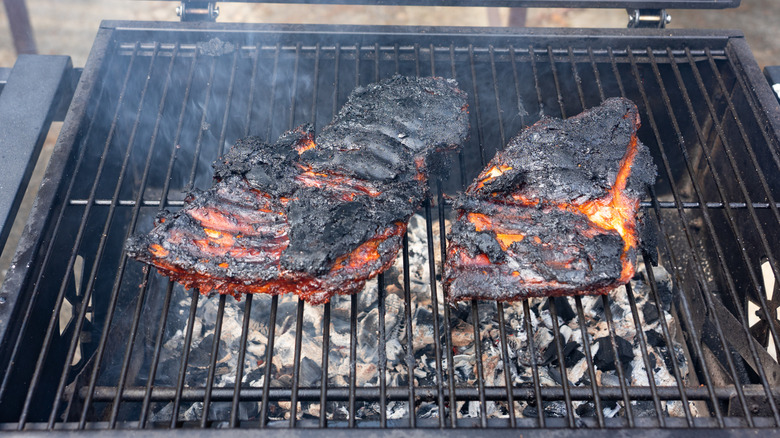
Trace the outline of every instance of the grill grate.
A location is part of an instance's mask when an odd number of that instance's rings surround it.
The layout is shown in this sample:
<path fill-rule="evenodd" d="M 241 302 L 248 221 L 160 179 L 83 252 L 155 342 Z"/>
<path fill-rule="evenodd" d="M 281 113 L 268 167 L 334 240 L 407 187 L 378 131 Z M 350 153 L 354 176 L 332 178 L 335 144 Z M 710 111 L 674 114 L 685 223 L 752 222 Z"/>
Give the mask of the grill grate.
<path fill-rule="evenodd" d="M 368 32 L 362 37 L 348 31 L 292 32 L 286 28 L 201 33 L 107 26 L 99 35 L 72 112 L 59 151 L 62 179 L 55 191 L 42 191 L 53 207 L 41 215 L 42 236 L 36 251 L 19 253 L 3 292 L 19 284 L 17 320 L 3 342 L 0 427 L 10 429 L 183 427 L 491 427 L 780 427 L 778 405 L 778 285 L 769 291 L 761 270 L 779 280 L 776 242 L 780 241 L 780 160 L 777 136 L 755 94 L 741 38 L 694 35 L 664 38 L 593 36 L 584 39 L 550 32 L 537 35 Z M 420 305 L 411 285 L 410 239 L 405 236 L 400 269 L 402 306 L 388 309 L 389 274 L 376 279 L 376 302 L 366 304 L 358 295 L 339 297 L 322 307 L 319 357 L 303 352 L 311 307 L 290 297 L 248 297 L 237 306 L 224 296 L 205 299 L 126 258 L 120 248 L 132 232 L 149 229 L 156 211 L 181 207 L 188 189 L 210 185 L 210 164 L 238 138 L 255 132 L 269 139 L 307 120 L 320 127 L 330 120 L 353 88 L 395 74 L 453 76 L 468 93 L 473 138 L 455 158 L 450 177 L 431 182 L 431 196 L 422 209 L 427 257 L 426 302 Z M 671 274 L 674 296 L 670 310 L 674 323 L 659 323 L 664 345 L 681 344 L 688 373 L 675 358 L 668 363 L 674 385 L 658 385 L 633 286 L 624 287 L 630 314 L 613 316 L 614 297 L 600 297 L 619 385 L 600 385 L 584 298 L 571 299 L 587 367 L 582 385 L 563 379 L 554 385 L 541 377 L 542 351 L 533 336 L 527 336 L 532 381 L 520 387 L 503 371 L 503 386 L 486 385 L 485 348 L 495 348 L 504 371 L 517 359 L 509 341 L 517 329 L 533 334 L 536 309 L 527 301 L 514 304 L 472 302 L 453 309 L 443 304 L 438 277 L 442 270 L 447 224 L 452 212 L 446 196 L 464 188 L 506 140 L 544 115 L 569 117 L 611 96 L 627 96 L 639 105 L 643 123 L 638 137 L 652 149 L 660 177 L 641 207 L 659 235 L 659 264 Z M 238 363 L 243 365 L 259 311 L 267 334 L 262 368 L 262 385 L 214 386 L 220 367 L 225 314 L 239 309 Z M 376 305 L 378 351 L 375 386 L 358 384 L 360 312 Z M 340 369 L 329 367 L 329 352 L 344 345 L 331 324 L 348 319 L 348 367 L 344 385 L 301 386 L 304 360 L 319 361 L 319 382 L 331 382 Z M 422 306 L 432 315 L 434 374 L 430 383 L 415 383 L 415 370 L 423 360 L 416 355 L 415 310 Z M 190 295 L 181 351 L 168 385 L 157 383 L 170 333 L 177 299 Z M 403 384 L 388 384 L 387 317 L 402 312 Z M 647 384 L 634 383 L 621 362 L 616 325 L 631 325 Z M 453 337 L 471 337 L 475 385 L 464 385 L 455 379 Z M 559 303 L 542 299 L 549 312 L 557 372 L 567 378 Z M 646 304 L 663 316 L 667 305 L 647 253 L 642 259 L 649 292 Z M 207 372 L 194 382 L 192 343 L 208 342 Z M 196 317 L 208 301 L 217 301 L 213 332 L 202 332 Z M 294 350 L 289 381 L 274 365 L 281 348 Z M 484 344 L 485 317 L 497 319 L 498 337 L 492 347 Z M 388 417 L 388 403 L 405 403 L 412 411 L 401 419 Z M 241 417 L 244 402 L 261 402 L 257 418 Z M 320 416 L 299 415 L 299 403 L 319 403 Z M 376 417 L 358 420 L 357 413 L 367 403 L 377 404 Z M 538 407 L 559 401 L 565 409 L 559 418 Z M 583 400 L 594 403 L 593 417 L 576 414 Z M 181 419 L 198 401 L 203 403 L 196 419 Z M 652 402 L 652 415 L 638 414 L 637 402 Z M 230 405 L 226 418 L 212 412 L 221 401 Z M 681 416 L 670 416 L 666 402 L 679 402 Z M 422 404 L 432 404 L 440 415 L 420 415 Z M 463 402 L 478 402 L 477 412 L 463 414 Z M 492 401 L 504 407 L 501 416 L 487 413 Z M 236 366 L 234 382 L 244 382 L 245 366 Z M 508 313 L 521 318 L 522 327 L 510 327 Z M 462 312 L 468 327 L 450 325 Z M 620 415 L 606 415 L 606 406 L 619 405 Z M 336 416 L 336 402 L 347 411 L 345 417 Z M 295 337 L 279 337 L 292 326 Z M 159 410 L 171 406 L 164 422 Z M 276 411 L 287 404 L 287 417 Z"/>

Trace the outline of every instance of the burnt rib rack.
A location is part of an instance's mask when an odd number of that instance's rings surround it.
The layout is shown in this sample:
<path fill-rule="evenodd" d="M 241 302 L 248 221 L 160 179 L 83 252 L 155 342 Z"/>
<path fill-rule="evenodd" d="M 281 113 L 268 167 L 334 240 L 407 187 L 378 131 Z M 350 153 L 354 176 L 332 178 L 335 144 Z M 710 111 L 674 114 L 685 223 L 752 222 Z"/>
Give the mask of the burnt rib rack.
<path fill-rule="evenodd" d="M 649 434 L 658 429 L 773 428 L 780 426 L 777 322 L 780 225 L 780 157 L 777 126 L 780 112 L 740 34 L 691 31 L 587 31 L 234 25 L 107 22 L 100 30 L 46 177 L 55 183 L 41 192 L 26 232 L 40 239 L 18 253 L 2 291 L 13 311 L 0 345 L 0 429 L 17 430 L 177 428 L 355 428 L 521 428 L 530 433 L 541 428 L 638 428 Z M 128 234 L 148 229 L 157 210 L 179 208 L 188 189 L 210 185 L 210 164 L 238 138 L 253 133 L 271 139 L 301 122 L 325 125 L 353 88 L 395 74 L 452 76 L 469 95 L 472 136 L 447 178 L 431 182 L 431 197 L 420 212 L 418 234 L 407 237 L 397 268 L 372 283 L 373 291 L 339 298 L 316 309 L 289 297 L 204 298 L 146 269 L 121 253 Z M 569 117 L 612 96 L 626 96 L 638 104 L 643 122 L 639 138 L 650 147 L 659 170 L 659 179 L 642 205 L 649 223 L 658 230 L 658 268 L 646 253 L 638 280 L 607 297 L 500 304 L 472 302 L 453 309 L 444 305 L 438 283 L 451 210 L 444 198 L 463 188 L 511 135 L 545 115 Z M 581 338 L 581 379 L 572 382 L 569 339 Z M 374 362 L 364 362 L 366 339 L 376 339 Z M 597 338 L 590 328 L 597 307 L 603 327 Z M 547 348 L 538 344 L 541 319 L 549 335 Z M 671 352 L 666 364 L 654 354 L 658 344 Z M 628 369 L 625 348 L 639 352 Z M 644 325 L 652 318 L 657 326 L 652 335 Z M 432 332 L 420 332 L 424 315 Z M 227 374 L 224 363 L 242 363 Z M 630 330 L 635 336 L 624 340 L 620 330 Z M 282 366 L 282 356 L 291 358 L 291 367 Z M 658 376 L 663 366 L 670 381 Z M 347 359 L 334 364 L 334 353 Z"/>

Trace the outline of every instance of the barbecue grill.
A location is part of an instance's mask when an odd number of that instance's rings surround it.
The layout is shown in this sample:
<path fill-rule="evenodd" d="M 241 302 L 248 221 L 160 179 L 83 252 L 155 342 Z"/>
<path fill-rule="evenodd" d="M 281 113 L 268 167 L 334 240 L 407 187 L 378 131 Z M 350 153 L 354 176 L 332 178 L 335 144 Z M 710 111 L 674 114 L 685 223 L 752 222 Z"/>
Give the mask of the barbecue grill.
<path fill-rule="evenodd" d="M 577 434 L 626 432 L 653 435 L 663 430 L 777 433 L 780 423 L 779 306 L 780 279 L 780 107 L 739 31 L 558 29 L 226 24 L 208 22 L 156 23 L 109 21 L 102 24 L 67 111 L 60 137 L 0 296 L 0 429 L 31 431 L 194 429 L 196 434 L 225 427 L 237 435 L 247 429 L 296 429 L 305 433 L 362 428 L 361 434 L 384 435 L 398 429 L 470 428 L 467 433 Z M 353 88 L 396 74 L 453 77 L 469 95 L 470 139 L 461 152 L 453 154 L 450 174 L 431 180 L 430 197 L 412 220 L 397 263 L 356 295 L 335 297 L 330 304 L 311 307 L 291 296 L 201 297 L 125 256 L 122 244 L 131 233 L 148 231 L 160 209 L 177 210 L 190 190 L 211 185 L 211 163 L 237 139 L 252 133 L 271 140 L 300 123 L 327 124 Z M 657 245 L 645 248 L 635 280 L 605 296 L 530 300 L 512 304 L 476 301 L 446 306 L 440 284 L 449 221 L 454 217 L 449 198 L 465 187 L 510 137 L 546 115 L 567 118 L 612 96 L 626 96 L 638 105 L 643 122 L 638 136 L 651 150 L 660 175 L 642 205 L 647 228 L 655 233 Z M 67 58 L 20 57 L 0 97 L 0 110 L 26 85 L 51 100 L 68 91 L 72 69 Z M 631 8 L 635 22 L 663 28 L 666 7 L 736 7 L 740 1 L 538 1 L 494 2 L 504 6 L 590 6 Z M 36 155 L 37 132 L 21 130 L 5 137 L 30 141 L 3 165 L 8 185 L 24 180 Z M 57 109 L 37 100 L 14 111 L 47 122 L 56 117 Z M 214 6 L 183 3 L 182 16 L 214 16 Z M 6 189 L 2 213 L 12 217 L 19 202 L 15 191 Z"/>

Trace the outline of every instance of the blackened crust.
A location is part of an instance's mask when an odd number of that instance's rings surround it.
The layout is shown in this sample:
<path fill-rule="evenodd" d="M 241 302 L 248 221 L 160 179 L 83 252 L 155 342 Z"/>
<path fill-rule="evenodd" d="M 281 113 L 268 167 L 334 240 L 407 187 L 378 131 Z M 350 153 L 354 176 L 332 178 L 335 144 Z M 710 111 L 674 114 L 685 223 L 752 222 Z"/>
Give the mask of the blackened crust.
<path fill-rule="evenodd" d="M 313 128 L 307 124 L 283 134 L 275 143 L 269 144 L 256 137 L 242 139 L 215 164 L 215 183 L 210 189 L 189 196 L 179 212 L 162 214 L 152 231 L 131 237 L 125 244 L 128 255 L 158 268 L 160 272 L 189 287 L 198 287 L 202 293 L 295 293 L 310 303 L 327 302 L 333 294 L 350 294 L 359 291 L 367 280 L 391 266 L 399 249 L 408 220 L 426 196 L 428 164 L 439 161 L 430 158 L 442 149 L 455 149 L 464 141 L 468 131 L 465 97 L 454 81 L 436 78 L 406 78 L 398 76 L 354 91 L 341 111 L 315 141 Z"/>
<path fill-rule="evenodd" d="M 450 233 L 444 276 L 444 286 L 450 302 L 474 298 L 513 301 L 529 297 L 592 294 L 602 294 L 629 280 L 636 266 L 637 246 L 631 237 L 623 237 L 615 227 L 595 223 L 600 220 L 585 206 L 596 205 L 609 209 L 617 208 L 611 200 L 619 198 L 620 218 L 629 216 L 623 229 L 637 234 L 637 206 L 648 185 L 655 182 L 656 170 L 648 149 L 636 138 L 640 118 L 636 107 L 629 99 L 613 98 L 596 107 L 566 120 L 546 118 L 517 135 L 488 164 L 481 174 L 455 202 L 458 214 Z M 623 183 L 618 183 L 622 168 Z"/>

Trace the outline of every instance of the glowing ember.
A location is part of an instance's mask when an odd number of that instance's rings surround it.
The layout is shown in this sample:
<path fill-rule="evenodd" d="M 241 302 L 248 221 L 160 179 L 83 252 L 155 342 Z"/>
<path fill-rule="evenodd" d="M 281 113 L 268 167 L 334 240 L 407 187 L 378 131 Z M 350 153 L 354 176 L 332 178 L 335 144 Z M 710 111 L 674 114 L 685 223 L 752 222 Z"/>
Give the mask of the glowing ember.
<path fill-rule="evenodd" d="M 477 188 L 482 188 L 486 184 L 500 176 L 507 171 L 512 170 L 512 166 L 502 165 L 504 164 L 499 164 L 489 168 L 487 171 L 483 171 L 477 178 L 477 182 L 476 184 Z"/>
<path fill-rule="evenodd" d="M 634 276 L 639 238 L 637 228 L 639 202 L 644 188 L 655 181 L 655 169 L 648 149 L 637 140 L 639 117 L 637 107 L 627 99 L 607 99 L 602 105 L 565 120 L 543 119 L 515 137 L 492 160 L 456 202 L 459 215 L 452 228 L 445 267 L 445 284 L 450 302 L 475 298 L 513 301 L 536 296 L 603 294 L 629 281 Z"/>
<path fill-rule="evenodd" d="M 624 241 L 624 248 L 621 257 L 623 267 L 619 282 L 626 282 L 634 275 L 634 266 L 626 256 L 627 252 L 637 244 L 636 221 L 635 219 L 640 200 L 625 196 L 625 190 L 632 165 L 637 154 L 637 136 L 633 135 L 625 156 L 621 163 L 616 179 L 607 196 L 583 204 L 575 208 L 586 215 L 593 223 L 604 229 L 617 231 Z"/>

